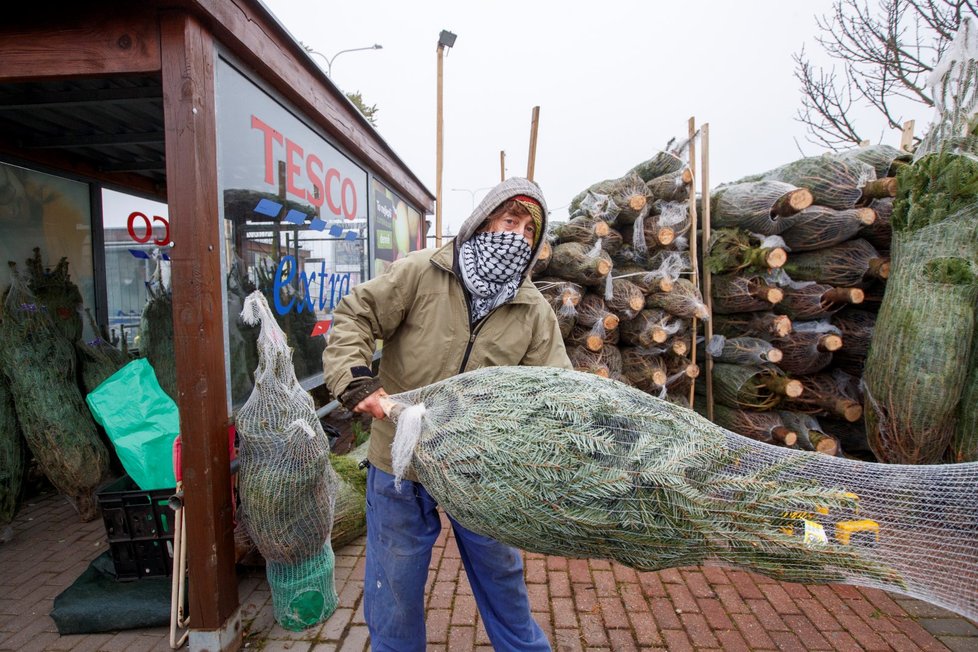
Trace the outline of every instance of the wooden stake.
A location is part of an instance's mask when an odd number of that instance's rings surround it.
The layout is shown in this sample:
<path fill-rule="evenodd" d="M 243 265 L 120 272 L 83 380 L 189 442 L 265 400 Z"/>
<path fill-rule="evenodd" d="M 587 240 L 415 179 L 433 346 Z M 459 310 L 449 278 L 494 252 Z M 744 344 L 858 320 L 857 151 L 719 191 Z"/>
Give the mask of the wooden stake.
<path fill-rule="evenodd" d="M 691 281 L 694 287 L 698 287 L 697 241 L 695 236 L 697 229 L 696 194 L 692 188 L 689 197 L 689 212 L 690 224 L 689 255 L 691 263 Z M 696 177 L 695 136 L 696 134 L 695 117 L 690 117 L 688 123 L 689 147 L 689 169 L 694 180 Z M 697 319 L 693 317 L 690 329 L 691 335 L 690 358 L 695 364 L 697 348 Z M 689 392 L 689 405 L 694 405 L 695 377 L 691 377 Z"/>
<path fill-rule="evenodd" d="M 534 106 L 532 111 L 530 137 L 526 179 L 533 181 L 534 176 L 535 160 L 537 144 L 537 137 L 539 122 L 539 116 L 540 106 Z"/>
<path fill-rule="evenodd" d="M 437 81 L 436 130 L 436 207 L 435 240 L 436 247 L 441 247 L 442 243 L 442 182 L 443 160 L 443 69 L 444 47 L 439 44 L 437 48 Z"/>
<path fill-rule="evenodd" d="M 705 123 L 701 129 L 701 143 L 702 147 L 700 156 L 701 188 L 701 204 L 703 208 L 702 225 L 702 246 L 705 256 L 708 251 L 708 246 L 711 235 L 711 219 L 709 175 L 709 124 Z M 712 421 L 714 416 L 713 389 L 713 361 L 710 355 L 705 355 L 705 377 L 707 412 L 707 418 Z M 712 275 L 708 266 L 704 266 L 702 285 L 702 293 L 708 309 L 712 316 Z M 713 322 L 711 318 L 704 325 L 705 342 L 709 342 L 713 335 Z M 693 231 L 691 240 L 695 240 L 695 231 Z M 695 196 L 695 189 L 691 189 L 691 194 Z"/>
<path fill-rule="evenodd" d="M 505 181 L 505 151 L 501 149 L 500 154 L 500 182 Z"/>
<path fill-rule="evenodd" d="M 903 127 L 900 144 L 900 150 L 909 153 L 912 149 L 915 120 L 908 120 L 903 125 Z"/>

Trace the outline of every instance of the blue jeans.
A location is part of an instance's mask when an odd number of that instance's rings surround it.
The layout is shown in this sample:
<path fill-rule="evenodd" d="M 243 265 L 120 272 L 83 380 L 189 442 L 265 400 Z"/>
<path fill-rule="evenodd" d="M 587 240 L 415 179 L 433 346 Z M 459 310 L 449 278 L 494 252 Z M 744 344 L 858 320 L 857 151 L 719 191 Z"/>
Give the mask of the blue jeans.
<path fill-rule="evenodd" d="M 424 652 L 426 645 L 424 593 L 433 546 L 441 530 L 441 523 L 435 500 L 420 483 L 403 480 L 400 492 L 394 489 L 394 476 L 370 466 L 367 479 L 367 537 L 364 588 L 364 615 L 370 631 L 372 652 Z M 520 553 L 515 549 L 467 530 L 449 516 L 464 567 L 487 632 L 495 651 L 550 651 L 550 645 L 542 630 L 531 616 Z"/>

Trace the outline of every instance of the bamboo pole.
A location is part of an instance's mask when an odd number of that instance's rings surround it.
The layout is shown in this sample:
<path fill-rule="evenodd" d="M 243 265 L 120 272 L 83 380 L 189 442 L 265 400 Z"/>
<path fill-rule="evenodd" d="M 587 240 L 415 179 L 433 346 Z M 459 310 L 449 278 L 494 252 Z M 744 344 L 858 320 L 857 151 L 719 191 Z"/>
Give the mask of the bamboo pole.
<path fill-rule="evenodd" d="M 696 194 L 694 186 L 689 193 L 689 213 L 690 225 L 689 254 L 691 265 L 691 281 L 694 287 L 698 287 L 697 256 L 697 241 L 695 236 L 697 229 Z M 696 173 L 696 163 L 695 138 L 696 132 L 695 117 L 690 117 L 688 123 L 689 147 L 689 168 L 695 183 Z M 690 330 L 691 343 L 690 350 L 690 360 L 695 364 L 697 349 L 697 320 L 694 316 L 691 321 Z M 689 397 L 689 403 L 692 407 L 694 403 L 695 382 L 696 379 L 694 375 L 690 380 Z"/>
<path fill-rule="evenodd" d="M 442 182 L 443 160 L 443 70 L 444 46 L 439 44 L 437 48 L 437 98 L 436 121 L 436 208 L 435 241 L 436 247 L 441 247 L 442 243 Z"/>
<path fill-rule="evenodd" d="M 709 124 L 705 123 L 701 129 L 700 173 L 701 177 L 701 204 L 703 208 L 702 225 L 702 246 L 705 256 L 711 235 L 710 192 L 709 167 Z M 713 361 L 710 355 L 705 355 L 705 376 L 704 380 L 706 390 L 707 418 L 712 421 L 714 417 L 713 388 Z M 712 275 L 708 266 L 704 266 L 702 280 L 702 291 L 708 310 L 712 316 Z M 704 325 L 704 333 L 706 342 L 710 342 L 713 335 L 713 323 L 711 318 Z M 692 231 L 692 239 L 695 239 L 695 231 Z M 691 189 L 693 195 L 696 189 Z"/>
<path fill-rule="evenodd" d="M 500 182 L 505 181 L 505 151 L 501 149 L 500 154 Z"/>
<path fill-rule="evenodd" d="M 526 178 L 532 181 L 534 177 L 535 165 L 535 160 L 537 145 L 537 138 L 539 123 L 539 118 L 540 106 L 535 106 L 532 110 L 531 124 Z"/>

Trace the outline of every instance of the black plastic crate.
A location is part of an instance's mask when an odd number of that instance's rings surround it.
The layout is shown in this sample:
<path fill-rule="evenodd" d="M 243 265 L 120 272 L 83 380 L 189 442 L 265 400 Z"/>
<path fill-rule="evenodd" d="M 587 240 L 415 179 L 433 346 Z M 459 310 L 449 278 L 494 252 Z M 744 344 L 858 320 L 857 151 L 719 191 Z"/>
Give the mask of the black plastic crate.
<path fill-rule="evenodd" d="M 148 577 L 170 576 L 172 571 L 174 510 L 169 506 L 169 498 L 174 494 L 175 489 L 142 490 L 126 475 L 100 489 L 96 495 L 102 515 L 108 541 L 118 580 L 125 581 Z"/>

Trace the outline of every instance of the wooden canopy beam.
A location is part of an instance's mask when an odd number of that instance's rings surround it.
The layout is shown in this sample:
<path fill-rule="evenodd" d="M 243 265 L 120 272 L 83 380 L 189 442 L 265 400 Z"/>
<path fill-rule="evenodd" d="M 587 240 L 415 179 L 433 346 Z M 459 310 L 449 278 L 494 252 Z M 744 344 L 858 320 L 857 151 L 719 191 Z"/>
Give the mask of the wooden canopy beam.
<path fill-rule="evenodd" d="M 229 414 L 225 374 L 223 278 L 217 173 L 215 99 L 215 45 L 209 32 L 192 16 L 177 11 L 160 13 L 168 194 L 167 199 L 173 244 L 171 252 L 174 343 L 182 443 L 188 554 L 191 648 L 214 651 L 240 649 L 241 635 L 234 553 L 228 441 Z"/>
<path fill-rule="evenodd" d="M 49 3 L 21 4 L 4 16 L 4 38 L 0 40 L 0 83 L 58 78 L 93 77 L 117 74 L 156 73 L 161 68 L 158 18 L 156 4 L 116 1 L 100 3 L 96 12 L 91 3 L 59 3 L 54 11 Z"/>

